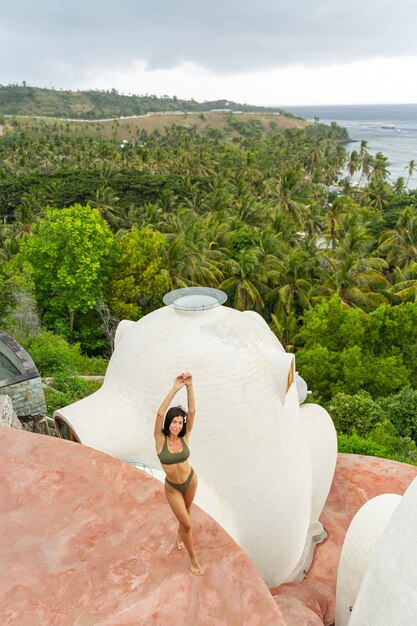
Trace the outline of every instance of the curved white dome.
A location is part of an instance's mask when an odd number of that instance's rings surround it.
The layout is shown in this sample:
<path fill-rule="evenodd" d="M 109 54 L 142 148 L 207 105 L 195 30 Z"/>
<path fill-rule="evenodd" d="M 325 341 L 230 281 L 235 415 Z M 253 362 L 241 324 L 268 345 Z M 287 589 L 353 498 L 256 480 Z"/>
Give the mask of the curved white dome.
<path fill-rule="evenodd" d="M 300 376 L 298 372 L 296 372 L 295 375 L 295 380 L 300 404 L 301 404 L 307 399 L 308 391 L 308 387 L 306 381 Z"/>
<path fill-rule="evenodd" d="M 168 307 L 157 310 L 133 324 L 124 324 L 118 333 L 115 351 L 111 359 L 102 388 L 91 396 L 56 412 L 71 425 L 81 442 L 122 459 L 136 460 L 151 467 L 160 467 L 154 448 L 153 430 L 156 411 L 176 375 L 182 371 L 192 371 L 196 401 L 196 420 L 191 442 L 191 462 L 200 479 L 196 503 L 210 502 L 210 513 L 248 553 L 269 585 L 279 584 L 293 570 L 303 551 L 310 523 L 312 492 L 312 473 L 309 452 L 300 418 L 300 410 L 295 383 L 287 391 L 289 370 L 294 367 L 294 356 L 284 352 L 282 346 L 261 318 L 219 306 L 203 311 L 186 311 Z M 186 405 L 185 391 L 181 390 L 173 403 Z"/>
<path fill-rule="evenodd" d="M 326 410 L 319 405 L 312 403 L 307 403 L 300 406 L 301 421 L 306 437 L 309 451 L 312 471 L 312 479 L 314 487 L 311 496 L 311 524 L 315 523 L 318 519 L 324 506 L 330 490 L 335 470 L 337 457 L 337 434 L 332 420 Z"/>
<path fill-rule="evenodd" d="M 416 538 L 417 518 L 417 477 L 411 484 L 397 505 L 388 522 L 385 530 L 366 571 L 355 602 L 348 626 L 393 626 L 397 624 L 403 626 L 415 626 L 417 622 L 417 542 Z"/>
<path fill-rule="evenodd" d="M 370 562 L 376 551 L 386 527 L 402 496 L 395 494 L 383 494 L 373 498 L 364 504 L 356 514 L 352 520 L 345 538 L 339 562 L 336 592 L 336 626 L 348 626 L 352 609 L 355 604 L 357 595 Z"/>

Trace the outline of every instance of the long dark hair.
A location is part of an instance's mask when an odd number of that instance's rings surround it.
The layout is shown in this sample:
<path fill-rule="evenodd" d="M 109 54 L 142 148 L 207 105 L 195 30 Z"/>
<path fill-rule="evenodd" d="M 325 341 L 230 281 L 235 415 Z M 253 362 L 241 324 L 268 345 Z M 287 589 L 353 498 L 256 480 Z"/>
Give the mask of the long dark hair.
<path fill-rule="evenodd" d="M 172 422 L 174 418 L 179 416 L 183 417 L 183 426 L 181 430 L 177 436 L 182 437 L 186 434 L 186 422 L 187 412 L 180 406 L 175 406 L 177 407 L 172 407 L 168 410 L 166 414 L 163 428 L 163 432 L 166 436 L 170 435 L 169 427 Z"/>

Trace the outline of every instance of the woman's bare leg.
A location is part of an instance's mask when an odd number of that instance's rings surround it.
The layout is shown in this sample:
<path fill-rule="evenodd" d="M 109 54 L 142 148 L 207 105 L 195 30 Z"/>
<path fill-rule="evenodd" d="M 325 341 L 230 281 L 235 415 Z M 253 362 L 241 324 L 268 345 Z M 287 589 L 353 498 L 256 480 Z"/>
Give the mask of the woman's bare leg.
<path fill-rule="evenodd" d="M 179 523 L 178 528 L 176 544 L 178 550 L 181 550 L 185 548 L 185 545 L 181 537 L 181 533 L 180 535 L 181 530 L 181 526 Z"/>
<path fill-rule="evenodd" d="M 197 487 L 198 481 L 196 474 L 194 474 L 193 478 L 190 485 L 186 491 L 182 494 L 183 496 L 186 507 L 189 514 L 191 516 L 190 512 L 191 506 L 193 502 Z M 180 523 L 178 527 L 177 544 L 177 549 L 182 550 L 185 546 L 185 545 L 181 537 L 180 530 Z"/>
<path fill-rule="evenodd" d="M 195 574 L 201 575 L 203 572 L 195 553 L 193 542 L 190 516 L 186 506 L 183 494 L 165 483 L 165 493 L 169 504 L 180 525 L 180 529 L 179 534 L 189 554 L 191 562 L 191 571 Z"/>

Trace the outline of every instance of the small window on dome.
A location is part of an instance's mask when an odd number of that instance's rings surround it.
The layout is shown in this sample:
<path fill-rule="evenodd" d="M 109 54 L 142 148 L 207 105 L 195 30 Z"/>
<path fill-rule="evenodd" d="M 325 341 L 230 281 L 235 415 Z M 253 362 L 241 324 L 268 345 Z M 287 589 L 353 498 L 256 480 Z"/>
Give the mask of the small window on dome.
<path fill-rule="evenodd" d="M 76 442 L 80 444 L 80 441 L 75 433 L 69 425 L 59 416 L 55 416 L 54 420 L 57 432 L 60 437 L 67 440 Z"/>

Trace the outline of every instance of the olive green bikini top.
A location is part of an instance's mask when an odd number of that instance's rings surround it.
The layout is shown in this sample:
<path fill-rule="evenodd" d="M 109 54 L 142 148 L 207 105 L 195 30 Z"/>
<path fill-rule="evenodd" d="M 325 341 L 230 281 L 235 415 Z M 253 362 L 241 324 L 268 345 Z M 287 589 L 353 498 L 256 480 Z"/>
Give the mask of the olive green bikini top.
<path fill-rule="evenodd" d="M 170 452 L 167 445 L 167 437 L 165 436 L 164 446 L 159 454 L 157 455 L 161 463 L 165 465 L 175 464 L 183 462 L 188 459 L 190 455 L 190 451 L 184 439 L 182 438 L 182 442 L 183 448 L 181 452 L 175 453 Z"/>

